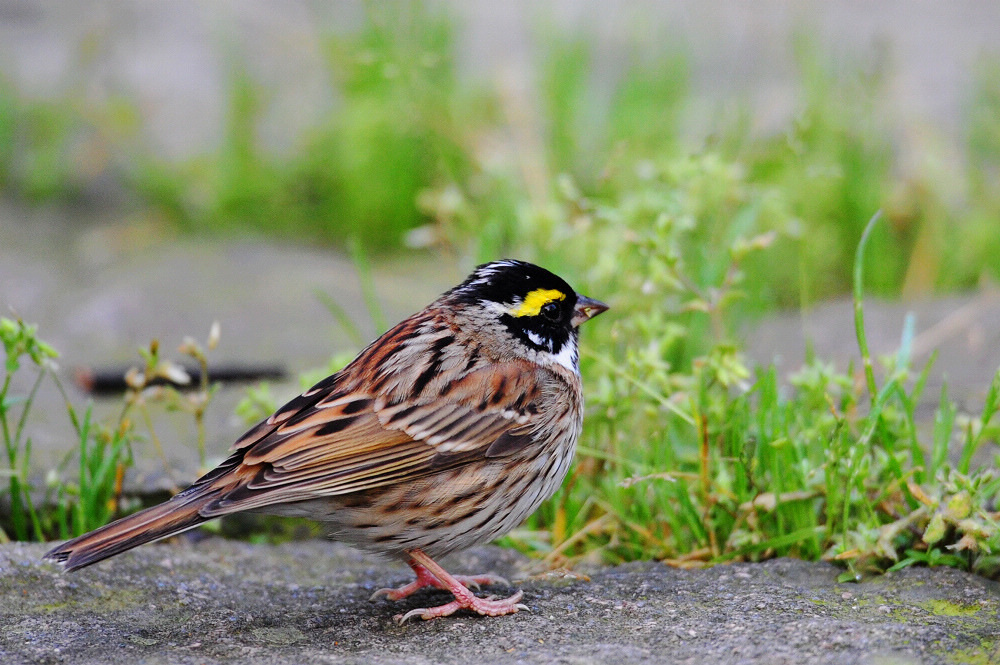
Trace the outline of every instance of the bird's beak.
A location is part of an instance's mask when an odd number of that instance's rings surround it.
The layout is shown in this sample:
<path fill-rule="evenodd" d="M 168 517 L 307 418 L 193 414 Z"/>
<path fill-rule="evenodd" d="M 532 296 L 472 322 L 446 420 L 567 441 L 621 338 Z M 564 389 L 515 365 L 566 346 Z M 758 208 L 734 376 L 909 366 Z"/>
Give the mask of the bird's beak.
<path fill-rule="evenodd" d="M 573 316 L 571 321 L 572 326 L 575 327 L 609 309 L 608 305 L 596 300 L 583 296 L 578 296 Z"/>

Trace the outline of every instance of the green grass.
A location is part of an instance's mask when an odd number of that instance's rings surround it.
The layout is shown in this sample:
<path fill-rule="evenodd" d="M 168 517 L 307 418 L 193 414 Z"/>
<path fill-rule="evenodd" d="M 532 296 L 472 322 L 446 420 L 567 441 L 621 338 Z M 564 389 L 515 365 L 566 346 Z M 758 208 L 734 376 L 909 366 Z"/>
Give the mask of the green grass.
<path fill-rule="evenodd" d="M 563 489 L 504 542 L 563 566 L 585 557 L 611 563 L 650 557 L 686 566 L 783 556 L 834 560 L 846 565 L 845 579 L 914 564 L 955 566 L 993 577 L 1000 573 L 996 506 L 1000 477 L 988 466 L 974 466 L 977 451 L 997 441 L 1000 373 L 993 379 L 980 414 L 960 417 L 944 389 L 932 429 L 921 428 L 914 415 L 931 367 L 916 370 L 909 363 L 913 326 L 904 329 L 897 355 L 875 360 L 868 354 L 862 305 L 866 244 L 880 222 L 878 214 L 865 227 L 855 261 L 855 329 L 863 363 L 858 373 L 841 373 L 814 357 L 784 385 L 773 367 L 750 368 L 739 347 L 728 340 L 732 313 L 740 295 L 742 261 L 772 251 L 771 235 L 732 236 L 707 257 L 701 228 L 683 211 L 692 204 L 704 212 L 704 199 L 674 198 L 706 178 L 717 179 L 719 164 L 711 160 L 687 165 L 667 180 L 652 179 L 647 186 L 664 196 L 637 192 L 625 200 L 593 201 L 588 233 L 559 248 L 572 280 L 586 292 L 610 298 L 613 310 L 588 326 L 582 365 L 589 406 L 577 461 Z M 150 424 L 143 451 L 158 448 L 148 409 L 155 403 L 190 410 L 204 460 L 202 419 L 214 389 L 204 384 L 196 399 L 180 399 L 174 390 L 148 386 L 152 377 L 177 374 L 176 366 L 162 358 L 157 343 L 142 352 L 142 367 L 129 373 L 129 388 L 116 426 L 99 426 L 67 401 L 68 414 L 78 437 L 76 477 L 63 465 L 52 473 L 43 503 L 33 505 L 29 471 L 30 438 L 23 429 L 37 389 L 48 376 L 62 390 L 46 362 L 56 352 L 39 340 L 33 327 L 4 318 L 1 326 L 7 359 L 0 420 L 8 454 L 11 538 L 26 539 L 67 536 L 95 527 L 127 507 L 120 486 L 140 438 L 129 424 L 134 417 Z M 252 390 L 240 411 L 247 420 L 256 420 L 276 406 L 267 390 Z M 20 399 L 7 392 L 25 357 L 38 373 L 29 394 Z M 741 202 L 730 194 L 720 198 L 738 220 L 757 207 L 754 195 Z M 207 364 L 206 350 L 189 339 L 180 351 Z M 346 356 L 304 378 L 305 385 L 343 365 Z M 567 231 L 556 224 L 548 231 L 565 239 Z M 752 214 L 741 230 L 755 232 Z M 566 216 L 565 224 L 581 224 L 578 216 Z"/>
<path fill-rule="evenodd" d="M 355 34 L 325 38 L 324 56 L 333 97 L 339 98 L 337 111 L 301 135 L 288 155 L 278 156 L 260 147 L 257 132 L 267 96 L 237 64 L 233 63 L 223 138 L 219 149 L 183 162 L 169 162 L 140 151 L 128 176 L 132 187 L 150 205 L 160 209 L 184 228 L 201 234 L 251 230 L 297 241 L 344 245 L 352 239 L 361 240 L 370 251 L 401 247 L 406 233 L 425 221 L 415 202 L 422 191 L 452 180 L 465 180 L 471 172 L 470 117 L 482 93 L 457 84 L 452 52 L 451 22 L 416 3 L 403 10 L 372 4 L 365 25 Z"/>
<path fill-rule="evenodd" d="M 0 427 L 8 468 L 0 470 L 0 479 L 6 478 L 6 504 L 0 512 L 0 541 L 66 538 L 89 531 L 138 506 L 134 498 L 123 495 L 124 477 L 133 468 L 135 447 L 145 454 L 159 454 L 169 476 L 172 471 L 162 451 L 153 422 L 153 410 L 164 409 L 190 414 L 193 424 L 192 440 L 196 441 L 200 464 L 205 467 L 205 440 L 204 415 L 218 386 L 207 383 L 207 354 L 218 341 L 218 327 L 214 324 L 205 347 L 188 337 L 177 350 L 202 365 L 202 383 L 184 395 L 171 385 L 155 385 L 156 379 L 165 378 L 182 383 L 188 378 L 181 366 L 162 357 L 156 340 L 140 352 L 140 362 L 125 376 L 127 386 L 119 416 L 109 422 L 95 422 L 91 403 L 81 407 L 72 402 L 53 363 L 59 353 L 39 337 L 37 327 L 18 320 L 0 317 L 0 341 L 3 345 L 5 362 L 0 395 Z M 44 389 L 57 391 L 65 404 L 66 418 L 76 442 L 56 467 L 45 471 L 43 487 L 36 486 L 40 470 L 31 465 L 32 440 L 30 431 L 36 396 Z M 15 394 L 12 387 L 21 373 L 32 373 L 28 394 Z M 145 429 L 134 427 L 137 418 Z"/>
<path fill-rule="evenodd" d="M 930 435 L 915 419 L 915 408 L 930 370 L 910 367 L 911 328 L 904 330 L 897 356 L 872 360 L 867 349 L 862 306 L 866 245 L 880 224 L 877 215 L 865 226 L 855 261 L 855 328 L 864 366 L 856 373 L 841 373 L 814 357 L 784 386 L 773 367 L 751 368 L 738 348 L 726 340 L 732 299 L 741 286 L 740 263 L 754 253 L 770 253 L 766 236 L 750 242 L 736 235 L 726 244 L 712 244 L 720 264 L 705 266 L 704 242 L 692 242 L 700 230 L 682 214 L 648 228 L 646 215 L 614 215 L 595 204 L 589 235 L 573 263 L 592 268 L 578 271 L 586 293 L 609 294 L 613 310 L 587 330 L 583 369 L 589 404 L 579 459 L 564 489 L 507 542 L 545 557 L 552 564 L 567 564 L 584 557 L 614 562 L 653 557 L 685 566 L 782 556 L 838 560 L 849 567 L 844 579 L 911 564 L 950 565 L 996 576 L 1000 541 L 995 512 L 1000 479 L 991 468 L 971 465 L 976 451 L 996 443 L 1000 373 L 993 381 L 980 414 L 959 418 L 945 391 Z M 696 182 L 716 171 L 711 163 L 685 173 Z M 683 187 L 673 180 L 661 191 L 668 199 Z M 874 364 L 882 365 L 878 383 Z M 619 201 L 613 212 L 628 208 Z M 752 196 L 744 205 L 755 208 Z"/>

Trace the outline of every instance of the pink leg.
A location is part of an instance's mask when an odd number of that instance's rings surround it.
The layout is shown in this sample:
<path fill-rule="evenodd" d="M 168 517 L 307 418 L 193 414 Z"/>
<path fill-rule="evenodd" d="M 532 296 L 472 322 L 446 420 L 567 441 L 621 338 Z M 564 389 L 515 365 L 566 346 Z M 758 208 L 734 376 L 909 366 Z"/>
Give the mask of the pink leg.
<path fill-rule="evenodd" d="M 424 566 L 411 559 L 408 563 L 416 575 L 416 579 L 412 582 L 397 588 L 385 588 L 379 589 L 372 594 L 370 601 L 383 596 L 394 601 L 403 599 L 424 588 L 430 587 L 445 590 L 450 590 L 447 584 L 439 580 Z M 507 586 L 511 585 L 506 579 L 497 575 L 486 574 L 473 576 L 457 575 L 452 577 L 467 588 L 479 589 L 481 585 L 503 584 Z"/>
<path fill-rule="evenodd" d="M 487 575 L 461 579 L 449 574 L 432 559 L 420 550 L 409 551 L 411 558 L 410 565 L 417 574 L 417 581 L 394 591 L 408 594 L 423 586 L 432 586 L 448 590 L 455 596 L 455 600 L 444 605 L 430 608 L 417 608 L 394 618 L 400 625 L 413 617 L 418 617 L 425 620 L 451 615 L 460 609 L 468 609 L 484 616 L 498 616 L 514 613 L 527 607 L 519 602 L 523 595 L 523 591 L 519 591 L 509 598 L 497 600 L 492 597 L 483 599 L 474 595 L 468 588 L 468 582 L 489 583 L 496 582 L 499 578 Z M 392 590 L 384 595 L 392 598 Z M 421 585 L 422 573 L 425 579 Z M 411 590 L 411 586 L 421 584 Z M 434 581 L 428 582 L 427 577 Z"/>

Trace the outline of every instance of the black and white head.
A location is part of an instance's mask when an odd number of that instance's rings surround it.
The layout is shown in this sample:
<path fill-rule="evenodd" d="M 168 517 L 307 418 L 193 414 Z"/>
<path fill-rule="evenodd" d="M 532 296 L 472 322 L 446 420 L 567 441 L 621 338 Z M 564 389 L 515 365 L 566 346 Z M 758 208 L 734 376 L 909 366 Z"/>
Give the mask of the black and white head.
<path fill-rule="evenodd" d="M 464 304 L 479 306 L 491 324 L 499 323 L 500 330 L 521 346 L 519 350 L 536 362 L 544 364 L 556 363 L 578 373 L 578 328 L 580 324 L 608 309 L 607 305 L 577 293 L 566 281 L 549 271 L 536 265 L 518 260 L 506 259 L 481 265 L 461 284 L 446 295 Z"/>

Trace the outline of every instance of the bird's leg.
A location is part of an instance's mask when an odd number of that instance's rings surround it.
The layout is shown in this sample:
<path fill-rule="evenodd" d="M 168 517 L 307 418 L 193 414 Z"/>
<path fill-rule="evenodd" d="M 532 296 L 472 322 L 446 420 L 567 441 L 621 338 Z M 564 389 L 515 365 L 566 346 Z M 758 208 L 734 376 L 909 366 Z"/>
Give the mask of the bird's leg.
<path fill-rule="evenodd" d="M 370 600 L 382 597 L 395 601 L 403 599 L 424 588 L 428 587 L 450 591 L 450 587 L 446 583 L 441 581 L 423 565 L 411 558 L 407 563 L 416 574 L 416 580 L 397 588 L 381 588 L 373 593 Z M 481 585 L 501 584 L 507 586 L 511 584 L 504 578 L 498 575 L 488 574 L 470 576 L 462 575 L 451 576 L 466 588 L 478 590 Z"/>
<path fill-rule="evenodd" d="M 397 588 L 381 588 L 374 592 L 369 600 L 374 600 L 379 597 L 383 596 L 394 601 L 403 599 L 420 590 L 427 587 L 440 588 L 446 588 L 423 566 L 417 563 L 411 559 L 407 562 L 416 574 L 416 580 Z"/>
<path fill-rule="evenodd" d="M 483 599 L 474 595 L 468 588 L 470 582 L 479 583 L 492 583 L 502 578 L 489 575 L 459 578 L 450 574 L 420 549 L 410 550 L 410 565 L 417 574 L 417 581 L 395 591 L 408 595 L 422 586 L 433 586 L 447 590 L 454 595 L 455 600 L 444 605 L 430 608 L 419 608 L 395 617 L 396 622 L 401 624 L 412 618 L 418 617 L 425 620 L 451 615 L 460 609 L 468 609 L 485 616 L 498 616 L 514 613 L 527 607 L 519 602 L 523 595 L 523 591 L 519 591 L 509 598 L 498 600 L 492 597 Z M 410 590 L 413 585 L 421 584 L 422 572 L 424 577 L 424 583 Z M 391 592 L 384 595 L 392 598 Z"/>

